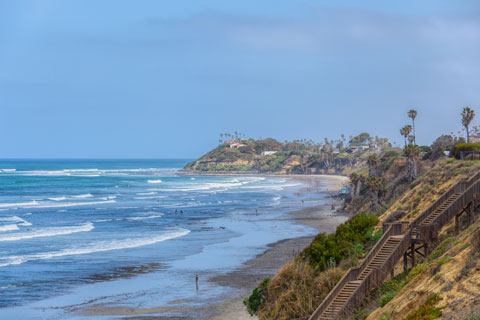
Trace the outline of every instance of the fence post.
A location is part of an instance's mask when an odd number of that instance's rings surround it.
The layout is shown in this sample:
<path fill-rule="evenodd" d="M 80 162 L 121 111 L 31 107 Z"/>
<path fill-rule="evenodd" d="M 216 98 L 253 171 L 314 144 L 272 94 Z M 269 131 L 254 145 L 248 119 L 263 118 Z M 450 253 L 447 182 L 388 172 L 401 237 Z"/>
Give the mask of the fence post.
<path fill-rule="evenodd" d="M 459 231 L 459 216 L 457 213 L 455 216 L 455 234 L 458 235 Z"/>
<path fill-rule="evenodd" d="M 411 257 L 412 269 L 415 265 L 415 244 L 416 243 L 412 242 L 411 247 Z"/>

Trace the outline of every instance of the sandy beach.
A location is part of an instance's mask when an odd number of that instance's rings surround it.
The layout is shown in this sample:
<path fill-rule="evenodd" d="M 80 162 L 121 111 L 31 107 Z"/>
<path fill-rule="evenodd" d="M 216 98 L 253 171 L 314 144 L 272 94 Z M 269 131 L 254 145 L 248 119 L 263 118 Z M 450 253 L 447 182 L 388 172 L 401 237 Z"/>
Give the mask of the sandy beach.
<path fill-rule="evenodd" d="M 155 308 L 136 308 L 98 304 L 85 308 L 81 308 L 75 313 L 85 316 L 124 316 L 130 319 L 198 319 L 221 320 L 234 319 L 238 320 L 257 319 L 249 315 L 243 303 L 243 299 L 249 296 L 251 292 L 263 278 L 273 276 L 280 268 L 312 242 L 313 236 L 308 236 L 282 240 L 268 245 L 268 249 L 254 258 L 245 262 L 241 267 L 231 272 L 211 277 L 208 281 L 214 284 L 235 289 L 236 294 L 226 297 L 223 301 L 215 302 L 206 306 L 185 308 L 181 306 L 183 301 L 175 301 L 166 306 Z M 320 232 L 330 233 L 341 223 L 348 218 L 345 214 L 338 213 L 331 209 L 336 200 L 332 196 L 338 194 L 342 186 L 346 184 L 348 178 L 341 176 L 287 176 L 291 179 L 308 185 L 299 191 L 299 197 L 304 193 L 318 190 L 322 195 L 328 194 L 324 204 L 317 206 L 308 206 L 309 199 L 304 199 L 303 204 L 305 208 L 286 214 L 283 219 L 316 228 Z M 159 313 L 185 314 L 196 315 L 187 317 L 183 316 L 158 316 Z"/>
<path fill-rule="evenodd" d="M 251 294 L 251 292 L 258 284 L 262 280 L 273 275 L 285 264 L 299 253 L 304 248 L 310 244 L 314 237 L 301 237 L 292 239 L 286 239 L 269 245 L 269 249 L 253 259 L 248 261 L 239 269 L 233 272 L 210 279 L 221 285 L 234 287 L 240 289 L 240 293 L 236 296 L 209 307 L 207 311 L 215 315 L 204 319 L 215 320 L 237 319 L 238 320 L 257 319 L 249 315 L 243 303 L 243 299 Z M 346 220 L 348 216 L 344 214 L 338 213 L 331 209 L 331 204 L 336 202 L 330 197 L 326 204 L 318 206 L 309 207 L 289 213 L 289 218 L 297 223 L 311 226 L 315 228 L 320 232 L 332 233 L 337 226 Z M 292 179 L 308 184 L 312 188 L 318 188 L 321 182 L 322 184 L 327 183 L 328 187 L 321 191 L 332 196 L 337 194 L 340 190 L 347 182 L 347 178 L 342 176 L 294 176 Z"/>

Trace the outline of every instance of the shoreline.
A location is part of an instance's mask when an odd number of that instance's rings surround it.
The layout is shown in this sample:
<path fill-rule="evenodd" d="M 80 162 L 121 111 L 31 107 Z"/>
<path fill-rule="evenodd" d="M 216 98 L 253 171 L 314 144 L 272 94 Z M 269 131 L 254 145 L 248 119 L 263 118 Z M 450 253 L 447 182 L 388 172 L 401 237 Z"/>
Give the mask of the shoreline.
<path fill-rule="evenodd" d="M 225 274 L 218 274 L 214 275 L 206 281 L 217 286 L 233 289 L 233 294 L 227 298 L 214 301 L 208 304 L 199 306 L 182 306 L 172 301 L 169 305 L 151 308 L 139 308 L 106 304 L 98 304 L 77 310 L 77 315 L 86 316 L 116 316 L 125 320 L 131 316 L 146 317 L 154 315 L 154 319 L 174 319 L 191 320 L 195 319 L 214 320 L 234 319 L 239 320 L 258 319 L 249 315 L 243 303 L 243 299 L 249 296 L 254 288 L 265 278 L 272 276 L 289 261 L 314 240 L 315 235 L 292 238 L 287 238 L 266 245 L 265 251 L 246 261 L 236 269 Z M 348 179 L 344 176 L 322 175 L 287 175 L 289 179 L 305 184 L 300 190 L 298 195 L 309 194 L 316 191 L 324 197 L 324 204 L 313 206 L 308 206 L 309 199 L 304 199 L 306 207 L 285 213 L 278 221 L 290 221 L 296 224 L 309 226 L 315 228 L 319 232 L 331 232 L 348 217 L 342 213 L 336 213 L 331 208 L 331 204 L 336 201 L 332 196 L 337 195 Z M 162 313 L 170 313 L 171 316 L 158 315 Z"/>
<path fill-rule="evenodd" d="M 237 176 L 268 177 L 285 177 L 289 178 L 304 177 L 341 177 L 348 178 L 347 176 L 340 174 L 334 173 L 336 174 L 297 174 L 275 173 L 263 173 L 252 171 L 251 172 L 247 171 L 234 171 L 216 172 L 194 171 L 189 171 L 179 170 L 174 173 L 175 175 L 190 176 Z"/>
<path fill-rule="evenodd" d="M 235 271 L 213 277 L 209 280 L 221 285 L 240 289 L 235 296 L 204 308 L 204 312 L 213 313 L 214 315 L 201 319 L 216 320 L 222 320 L 233 319 L 240 320 L 257 319 L 257 317 L 249 315 L 243 302 L 257 286 L 259 282 L 268 277 L 272 276 L 302 250 L 311 243 L 315 236 L 306 236 L 294 238 L 288 238 L 267 245 L 268 250 L 247 261 Z M 332 233 L 338 225 L 349 218 L 345 213 L 337 213 L 331 209 L 332 196 L 337 195 L 342 187 L 347 181 L 347 177 L 328 175 L 299 175 L 295 176 L 289 175 L 292 180 L 301 180 L 312 187 L 318 187 L 318 180 L 324 181 L 329 179 L 327 188 L 321 192 L 327 194 L 326 203 L 322 205 L 307 207 L 287 213 L 288 219 L 296 223 L 313 227 L 319 232 Z"/>

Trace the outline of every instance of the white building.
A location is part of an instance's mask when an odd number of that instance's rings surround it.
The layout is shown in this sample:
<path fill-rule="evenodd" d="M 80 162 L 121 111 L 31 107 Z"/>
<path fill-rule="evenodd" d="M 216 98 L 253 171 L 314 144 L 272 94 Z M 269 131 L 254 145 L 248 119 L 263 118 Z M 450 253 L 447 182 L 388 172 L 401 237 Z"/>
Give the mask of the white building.
<path fill-rule="evenodd" d="M 264 156 L 273 155 L 277 153 L 277 151 L 262 151 L 261 155 Z"/>
<path fill-rule="evenodd" d="M 230 148 L 238 148 L 246 146 L 245 144 L 237 143 L 231 143 L 230 146 Z"/>

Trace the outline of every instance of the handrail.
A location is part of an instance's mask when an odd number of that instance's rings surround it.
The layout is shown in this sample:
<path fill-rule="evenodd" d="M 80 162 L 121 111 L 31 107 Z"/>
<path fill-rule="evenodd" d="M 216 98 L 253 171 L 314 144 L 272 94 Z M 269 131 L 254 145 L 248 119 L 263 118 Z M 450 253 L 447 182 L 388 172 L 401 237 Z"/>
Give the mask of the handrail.
<path fill-rule="evenodd" d="M 375 245 L 374 245 L 365 258 L 359 266 L 360 272 L 364 271 L 363 270 L 373 258 L 383 245 L 393 233 L 394 230 L 391 224 L 387 229 L 386 231 Z"/>
<path fill-rule="evenodd" d="M 410 244 L 414 230 L 429 216 L 454 194 L 458 193 L 462 194 L 429 223 L 429 227 L 433 225 L 435 230 L 439 229 L 470 202 L 476 194 L 480 194 L 480 170 L 467 180 L 461 180 L 454 184 L 433 203 L 410 223 L 408 224 L 408 228 L 401 240 L 382 265 L 382 268 L 375 268 L 370 271 L 350 296 L 343 307 L 336 316 L 336 318 L 348 315 L 347 313 L 352 310 L 371 289 L 380 285 L 388 276 L 388 271 L 382 269 L 392 270 L 403 254 L 408 248 Z M 356 280 L 358 277 L 381 249 L 391 236 L 402 234 L 404 222 L 383 224 L 384 233 L 380 239 L 373 247 L 359 266 L 350 268 L 322 302 L 312 315 L 310 316 L 309 320 L 317 320 L 334 300 L 346 284 L 351 281 Z"/>
<path fill-rule="evenodd" d="M 474 183 L 458 198 L 443 212 L 438 216 L 434 218 L 430 224 L 438 224 L 439 229 L 448 222 L 459 210 L 463 209 L 474 195 L 479 193 L 480 185 L 480 180 Z"/>
<path fill-rule="evenodd" d="M 370 290 L 379 285 L 388 277 L 389 273 L 381 268 L 376 268 L 371 271 L 365 278 L 360 285 L 356 288 L 352 294 L 348 299 L 345 306 L 341 312 L 340 312 L 339 316 L 346 316 L 348 312 L 354 309 L 357 304 L 361 302 L 361 300 L 366 293 L 370 292 Z M 388 257 L 382 266 L 389 266 L 393 268 L 408 247 L 410 240 L 412 229 L 409 229 L 395 249 Z"/>
<path fill-rule="evenodd" d="M 330 292 L 321 303 L 310 317 L 309 320 L 317 320 L 320 315 L 324 312 L 329 305 L 348 282 L 356 279 L 359 274 L 358 267 L 352 267 L 347 271 L 341 279 Z"/>
<path fill-rule="evenodd" d="M 426 218 L 445 202 L 448 198 L 454 194 L 455 194 L 455 188 L 457 187 L 457 183 L 453 185 L 443 194 L 433 203 L 419 215 L 409 224 L 413 227 L 419 225 Z"/>

